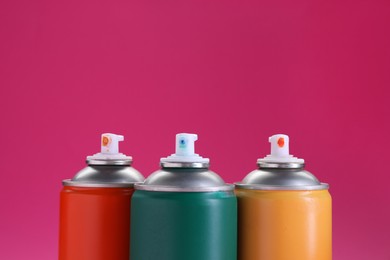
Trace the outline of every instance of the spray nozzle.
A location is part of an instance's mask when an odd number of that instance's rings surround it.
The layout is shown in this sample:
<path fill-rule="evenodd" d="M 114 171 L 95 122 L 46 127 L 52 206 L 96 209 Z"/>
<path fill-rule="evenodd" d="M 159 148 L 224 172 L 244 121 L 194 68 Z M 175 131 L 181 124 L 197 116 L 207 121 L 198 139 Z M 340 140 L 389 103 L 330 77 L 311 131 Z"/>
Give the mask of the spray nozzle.
<path fill-rule="evenodd" d="M 124 140 L 124 136 L 120 135 L 113 134 L 109 133 L 105 133 L 101 135 L 101 153 L 106 154 L 118 154 L 119 152 L 119 142 Z"/>
<path fill-rule="evenodd" d="M 289 136 L 287 135 L 281 134 L 277 134 L 270 137 L 269 136 L 269 141 L 271 145 L 271 154 L 263 158 L 258 160 L 260 162 L 265 162 L 286 163 L 304 163 L 304 160 L 293 156 L 293 155 L 289 154 Z"/>
<path fill-rule="evenodd" d="M 195 134 L 177 134 L 176 137 L 176 155 L 181 156 L 190 156 L 195 154 L 195 149 L 194 145 L 196 140 L 197 140 L 197 135 Z"/>
<path fill-rule="evenodd" d="M 104 161 L 123 160 L 130 161 L 133 159 L 129 156 L 127 156 L 122 153 L 119 152 L 119 142 L 124 140 L 124 136 L 110 133 L 105 133 L 101 135 L 101 152 L 87 157 L 87 161 Z"/>
<path fill-rule="evenodd" d="M 289 156 L 289 137 L 286 135 L 281 134 L 277 134 L 270 137 L 269 136 L 269 141 L 271 144 L 271 155 L 277 157 L 284 157 Z"/>
<path fill-rule="evenodd" d="M 172 154 L 172 155 L 165 158 L 161 158 L 161 162 L 209 162 L 209 158 L 204 158 L 195 153 L 195 141 L 196 141 L 198 137 L 196 134 L 181 133 L 176 135 L 176 147 L 175 154 Z"/>

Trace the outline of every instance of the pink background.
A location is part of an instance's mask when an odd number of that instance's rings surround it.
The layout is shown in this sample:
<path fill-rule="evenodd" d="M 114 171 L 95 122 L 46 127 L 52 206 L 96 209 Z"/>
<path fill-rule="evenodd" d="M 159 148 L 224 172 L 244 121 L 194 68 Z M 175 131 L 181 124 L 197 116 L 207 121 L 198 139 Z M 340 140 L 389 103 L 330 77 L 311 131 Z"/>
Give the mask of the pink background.
<path fill-rule="evenodd" d="M 377 0 L 325 1 L 300 0 L 296 1 L 209 1 L 153 1 L 90 1 L 86 0 L 54 1 L 4 1 L 0 1 L 0 133 L 1 137 L 0 259 L 57 259 L 59 194 L 62 179 L 71 177 L 84 166 L 84 157 L 99 151 L 99 134 L 108 131 L 125 135 L 122 151 L 134 157 L 134 166 L 147 176 L 158 167 L 159 158 L 171 154 L 174 149 L 174 134 L 184 131 L 198 133 L 197 152 L 211 158 L 212 168 L 229 182 L 239 181 L 256 166 L 256 159 L 268 153 L 267 136 L 280 132 L 290 134 L 292 154 L 306 159 L 308 169 L 324 182 L 330 183 L 334 202 L 334 259 L 390 259 L 390 174 L 389 170 L 390 96 L 390 2 Z"/>

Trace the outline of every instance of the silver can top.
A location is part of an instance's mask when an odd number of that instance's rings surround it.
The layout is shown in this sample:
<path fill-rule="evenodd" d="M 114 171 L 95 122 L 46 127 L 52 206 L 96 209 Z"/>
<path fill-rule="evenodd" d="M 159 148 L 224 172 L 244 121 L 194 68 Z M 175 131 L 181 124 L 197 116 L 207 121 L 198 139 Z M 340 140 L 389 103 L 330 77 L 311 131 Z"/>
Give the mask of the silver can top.
<path fill-rule="evenodd" d="M 123 154 L 119 152 L 118 142 L 124 140 L 124 136 L 109 133 L 101 134 L 101 152 L 93 155 L 94 156 L 88 156 L 86 161 L 88 166 L 79 172 L 71 179 L 67 179 L 63 181 L 63 186 L 88 187 L 133 187 L 135 183 L 144 182 L 144 177 L 139 172 L 130 166 L 132 162 L 132 157 Z"/>
<path fill-rule="evenodd" d="M 319 190 L 328 189 L 329 185 L 325 183 L 321 183 L 314 175 L 304 169 L 304 160 L 294 157 L 289 154 L 289 136 L 280 134 L 279 135 L 275 135 L 269 138 L 271 145 L 271 154 L 263 158 L 258 160 L 258 165 L 259 169 L 253 171 L 244 178 L 242 182 L 236 183 L 236 187 L 243 189 L 266 190 Z"/>
<path fill-rule="evenodd" d="M 163 168 L 155 172 L 146 179 L 144 183 L 135 184 L 135 189 L 138 190 L 171 192 L 202 192 L 225 191 L 231 191 L 234 189 L 234 185 L 230 185 L 225 183 L 220 176 L 206 168 Z"/>
<path fill-rule="evenodd" d="M 135 185 L 135 189 L 139 190 L 173 192 L 201 192 L 224 191 L 231 191 L 234 189 L 234 185 L 230 185 L 225 183 L 220 176 L 209 170 L 209 158 L 204 158 L 195 153 L 194 147 L 194 143 L 197 139 L 197 135 L 181 133 L 176 135 L 176 153 L 166 158 L 161 159 L 161 169 L 155 172 L 146 179 L 144 183 Z"/>
<path fill-rule="evenodd" d="M 251 172 L 244 178 L 242 182 L 236 183 L 236 187 L 243 189 L 266 190 L 321 190 L 330 188 L 328 184 L 319 182 L 317 178 L 312 174 L 302 168 L 300 169 L 276 168 L 261 168 Z"/>
<path fill-rule="evenodd" d="M 63 181 L 63 186 L 84 187 L 133 187 L 135 183 L 140 183 L 144 181 L 144 177 L 135 169 L 133 167 L 121 165 L 90 165 L 79 172 L 71 179 L 67 179 Z"/>

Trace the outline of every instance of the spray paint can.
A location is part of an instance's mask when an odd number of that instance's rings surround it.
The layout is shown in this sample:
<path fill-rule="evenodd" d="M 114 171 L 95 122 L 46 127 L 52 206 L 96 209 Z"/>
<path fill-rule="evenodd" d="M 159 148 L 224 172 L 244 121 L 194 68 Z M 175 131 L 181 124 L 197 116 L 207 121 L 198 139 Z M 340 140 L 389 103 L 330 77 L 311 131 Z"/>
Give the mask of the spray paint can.
<path fill-rule="evenodd" d="M 77 173 L 74 177 L 63 181 L 63 188 L 60 194 L 60 221 L 59 260 L 129 260 L 130 214 L 130 207 L 131 197 L 134 191 L 134 183 L 141 182 L 145 179 L 138 171 L 131 167 L 132 157 L 119 153 L 118 142 L 124 140 L 123 136 L 107 133 L 101 135 L 101 152 L 86 158 L 88 166 Z"/>
<path fill-rule="evenodd" d="M 289 154 L 289 137 L 285 135 L 275 135 L 269 138 L 271 145 L 271 154 L 262 159 L 258 160 L 258 169 L 253 171 L 246 176 L 241 183 L 236 183 L 236 192 L 238 199 L 239 238 L 238 243 L 238 260 L 289 260 L 293 259 L 306 260 L 332 260 L 332 214 L 331 197 L 328 191 L 328 184 L 320 183 L 314 175 L 304 169 L 304 160 L 296 158 Z"/>
<path fill-rule="evenodd" d="M 161 168 L 146 179 L 144 183 L 135 185 L 136 190 L 132 198 L 131 223 L 131 244 L 130 248 L 131 260 L 146 260 L 150 259 L 167 260 L 236 260 L 237 204 L 233 185 L 228 185 L 215 173 L 209 170 L 209 160 L 194 153 L 194 143 L 197 138 L 196 134 L 176 134 L 176 153 L 166 158 L 161 158 Z"/>

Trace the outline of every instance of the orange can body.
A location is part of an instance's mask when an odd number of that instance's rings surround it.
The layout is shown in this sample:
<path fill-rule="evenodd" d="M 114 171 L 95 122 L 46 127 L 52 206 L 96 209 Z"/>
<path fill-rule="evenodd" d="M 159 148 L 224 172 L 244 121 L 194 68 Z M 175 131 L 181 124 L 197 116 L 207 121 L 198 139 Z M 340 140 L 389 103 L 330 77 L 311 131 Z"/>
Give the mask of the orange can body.
<path fill-rule="evenodd" d="M 332 259 L 332 207 L 331 197 L 327 189 L 321 190 L 259 190 L 243 189 L 237 188 L 236 193 L 238 200 L 238 260 L 328 260 Z"/>
<path fill-rule="evenodd" d="M 130 207 L 131 197 L 134 191 L 132 187 L 122 188 L 80 187 L 64 186 L 60 195 L 60 227 L 59 250 L 59 260 L 129 260 L 130 228 Z"/>

